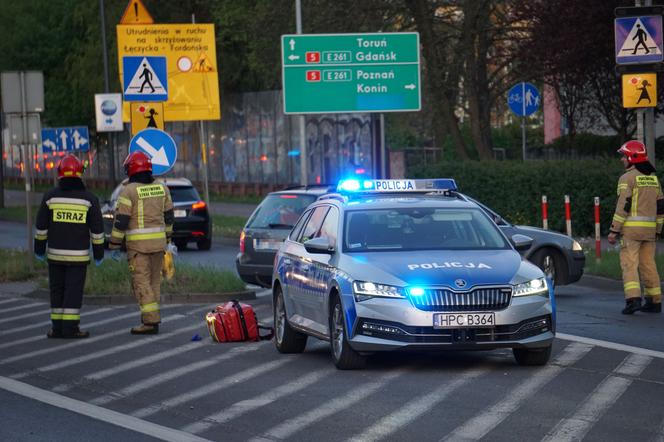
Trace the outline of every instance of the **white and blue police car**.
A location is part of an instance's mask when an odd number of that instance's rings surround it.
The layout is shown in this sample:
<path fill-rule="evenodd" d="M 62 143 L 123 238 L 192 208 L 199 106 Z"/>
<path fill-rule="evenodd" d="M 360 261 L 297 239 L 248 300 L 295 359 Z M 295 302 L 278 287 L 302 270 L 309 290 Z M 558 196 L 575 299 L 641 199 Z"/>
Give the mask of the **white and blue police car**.
<path fill-rule="evenodd" d="M 555 304 L 551 284 L 540 269 L 522 258 L 517 251 L 529 247 L 533 239 L 517 234 L 508 239 L 478 205 L 456 192 L 456 185 L 453 179 L 405 180 L 345 180 L 338 184 L 337 192 L 324 195 L 308 207 L 276 254 L 273 273 L 273 304 L 277 351 L 284 353 L 303 353 L 309 336 L 329 341 L 335 365 L 341 369 L 362 368 L 369 354 L 380 351 L 404 350 L 481 349 L 512 348 L 516 361 L 522 365 L 543 365 L 548 362 L 555 331 Z"/>

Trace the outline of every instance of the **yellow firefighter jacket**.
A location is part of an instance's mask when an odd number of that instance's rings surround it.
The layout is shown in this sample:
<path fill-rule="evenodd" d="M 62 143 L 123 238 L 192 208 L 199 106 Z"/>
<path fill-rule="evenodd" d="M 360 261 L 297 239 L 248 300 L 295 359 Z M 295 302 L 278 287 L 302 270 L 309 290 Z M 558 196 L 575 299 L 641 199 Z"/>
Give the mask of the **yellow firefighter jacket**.
<path fill-rule="evenodd" d="M 167 241 L 171 236 L 174 218 L 173 213 L 173 205 L 169 191 L 166 185 L 158 182 L 147 184 L 131 182 L 124 186 L 118 198 L 113 229 L 111 235 L 110 248 L 119 248 L 125 238 L 127 250 L 142 253 L 153 253 L 164 251 Z"/>
<path fill-rule="evenodd" d="M 623 238 L 642 241 L 655 241 L 656 234 L 661 234 L 664 223 L 664 198 L 658 178 L 655 174 L 645 175 L 632 166 L 619 179 L 617 189 L 618 199 L 610 230 L 611 232 L 622 233 Z"/>

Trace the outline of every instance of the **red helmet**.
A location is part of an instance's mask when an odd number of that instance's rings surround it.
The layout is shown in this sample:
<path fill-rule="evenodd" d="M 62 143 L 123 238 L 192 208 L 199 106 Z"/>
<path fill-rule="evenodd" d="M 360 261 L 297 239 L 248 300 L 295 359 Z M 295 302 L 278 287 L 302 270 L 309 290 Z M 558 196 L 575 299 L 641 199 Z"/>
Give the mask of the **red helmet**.
<path fill-rule="evenodd" d="M 80 178 L 84 171 L 84 166 L 82 162 L 75 156 L 71 154 L 67 154 L 59 163 L 57 169 L 58 175 L 58 179 L 65 177 L 76 177 Z"/>
<path fill-rule="evenodd" d="M 152 163 L 150 157 L 142 151 L 136 151 L 129 154 L 124 162 L 124 167 L 126 174 L 130 177 L 138 173 L 148 171 L 152 172 Z"/>
<path fill-rule="evenodd" d="M 619 148 L 617 152 L 625 156 L 628 160 L 630 164 L 642 163 L 648 161 L 647 151 L 645 145 L 641 141 L 635 140 L 631 140 L 626 142 Z"/>

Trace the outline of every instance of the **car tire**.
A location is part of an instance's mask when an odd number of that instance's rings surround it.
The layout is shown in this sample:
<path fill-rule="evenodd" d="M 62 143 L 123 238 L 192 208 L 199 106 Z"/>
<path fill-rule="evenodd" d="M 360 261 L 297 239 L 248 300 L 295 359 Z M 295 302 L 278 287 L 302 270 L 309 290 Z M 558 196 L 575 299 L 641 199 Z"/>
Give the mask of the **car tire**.
<path fill-rule="evenodd" d="M 274 291 L 274 306 L 273 311 L 274 315 L 275 337 L 275 345 L 278 351 L 285 354 L 294 353 L 302 353 L 306 346 L 308 336 L 293 329 L 288 322 L 281 286 L 277 286 Z"/>
<path fill-rule="evenodd" d="M 548 347 L 536 349 L 520 348 L 513 348 L 513 353 L 517 363 L 522 366 L 539 366 L 546 365 L 549 360 L 551 353 L 551 344 Z"/>
<path fill-rule="evenodd" d="M 344 315 L 343 310 L 339 296 L 334 293 L 332 301 L 329 318 L 330 336 L 330 344 L 332 356 L 335 366 L 339 369 L 343 370 L 362 369 L 366 364 L 366 357 L 353 350 L 348 342 Z"/>
<path fill-rule="evenodd" d="M 198 250 L 201 250 L 206 251 L 211 249 L 211 242 L 212 242 L 211 238 L 207 238 L 197 241 L 197 246 Z"/>
<path fill-rule="evenodd" d="M 531 261 L 541 269 L 549 279 L 550 278 L 554 285 L 563 285 L 567 277 L 566 274 L 566 268 L 563 258 L 559 252 L 551 248 L 544 248 L 539 250 L 532 255 Z"/>

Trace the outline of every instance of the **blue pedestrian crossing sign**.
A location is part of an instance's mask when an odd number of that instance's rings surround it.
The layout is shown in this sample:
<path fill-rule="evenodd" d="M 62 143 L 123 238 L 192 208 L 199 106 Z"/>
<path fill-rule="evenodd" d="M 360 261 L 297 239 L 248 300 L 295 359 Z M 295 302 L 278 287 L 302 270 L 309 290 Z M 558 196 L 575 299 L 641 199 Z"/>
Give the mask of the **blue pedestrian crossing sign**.
<path fill-rule="evenodd" d="M 167 67 L 166 57 L 160 56 L 150 56 L 142 57 L 128 56 L 123 58 L 123 87 L 125 101 L 168 101 L 168 90 Z"/>
<path fill-rule="evenodd" d="M 52 128 L 43 128 L 41 132 L 42 134 L 42 152 L 47 153 L 58 152 L 89 151 L 89 135 L 88 128 L 84 126 L 76 127 Z"/>
<path fill-rule="evenodd" d="M 152 128 L 148 128 L 139 132 L 132 138 L 129 148 L 130 153 L 141 151 L 145 153 L 151 158 L 153 169 L 153 175 L 161 175 L 169 171 L 174 165 L 177 159 L 177 147 L 175 142 L 169 134 L 161 130 Z"/>
<path fill-rule="evenodd" d="M 660 62 L 663 60 L 662 29 L 662 15 L 653 15 L 651 16 L 629 17 L 616 18 L 614 22 L 615 46 L 615 55 L 617 64 L 629 64 L 652 63 Z"/>
<path fill-rule="evenodd" d="M 510 108 L 516 115 L 524 117 L 533 114 L 539 107 L 541 99 L 538 89 L 530 83 L 525 82 L 521 82 L 511 88 L 508 94 L 508 104 Z"/>

